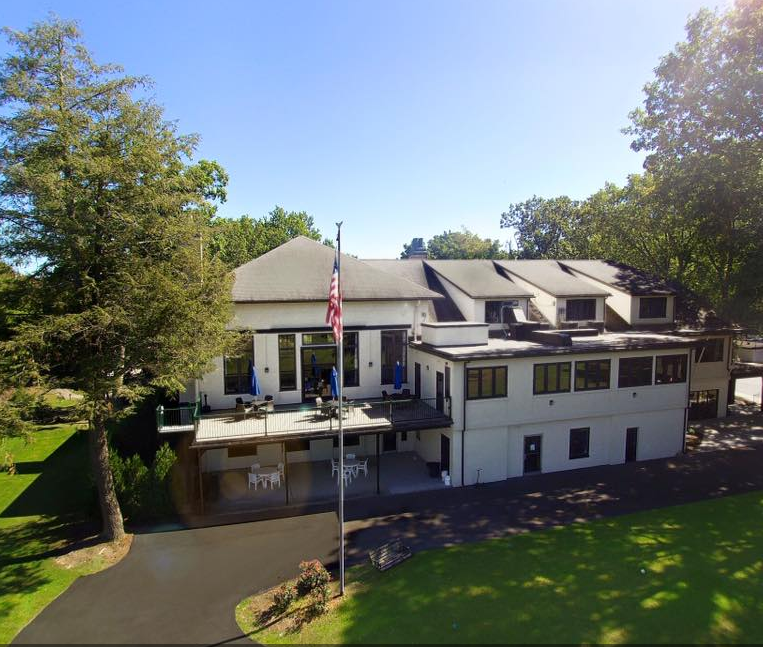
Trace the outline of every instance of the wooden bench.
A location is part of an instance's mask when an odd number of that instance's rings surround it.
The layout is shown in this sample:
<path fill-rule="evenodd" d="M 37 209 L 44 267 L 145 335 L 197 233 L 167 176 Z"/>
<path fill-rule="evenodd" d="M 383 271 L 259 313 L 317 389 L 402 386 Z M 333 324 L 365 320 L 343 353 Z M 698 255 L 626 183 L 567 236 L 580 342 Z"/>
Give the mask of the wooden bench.
<path fill-rule="evenodd" d="M 380 571 L 385 571 L 394 566 L 404 561 L 412 556 L 410 549 L 402 543 L 401 539 L 396 539 L 380 546 L 374 550 L 369 552 L 369 558 L 373 565 Z"/>

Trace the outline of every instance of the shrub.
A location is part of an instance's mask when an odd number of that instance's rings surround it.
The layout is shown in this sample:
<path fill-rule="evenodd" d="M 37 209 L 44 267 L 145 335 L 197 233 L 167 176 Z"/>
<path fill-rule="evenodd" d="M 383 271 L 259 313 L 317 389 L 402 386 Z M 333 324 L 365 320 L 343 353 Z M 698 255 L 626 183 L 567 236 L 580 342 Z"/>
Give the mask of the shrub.
<path fill-rule="evenodd" d="M 165 442 L 157 451 L 150 470 L 143 462 L 137 453 L 124 460 L 112 447 L 110 453 L 110 460 L 115 487 L 120 504 L 128 517 L 134 518 L 149 518 L 172 512 L 172 503 L 168 488 L 168 480 L 171 469 L 176 461 L 176 455 Z"/>
<path fill-rule="evenodd" d="M 286 612 L 295 598 L 295 591 L 293 587 L 283 584 L 273 595 L 273 601 L 271 607 L 271 611 L 273 615 L 280 615 Z"/>
<path fill-rule="evenodd" d="M 327 610 L 330 597 L 330 591 L 328 586 L 328 582 L 315 587 L 310 594 L 310 603 L 308 609 L 308 613 L 311 617 L 315 617 L 324 614 Z"/>
<path fill-rule="evenodd" d="M 297 581 L 297 591 L 300 596 L 304 596 L 319 588 L 326 588 L 328 591 L 328 584 L 331 576 L 319 560 L 302 561 L 299 566 L 300 570 L 300 574 Z"/>

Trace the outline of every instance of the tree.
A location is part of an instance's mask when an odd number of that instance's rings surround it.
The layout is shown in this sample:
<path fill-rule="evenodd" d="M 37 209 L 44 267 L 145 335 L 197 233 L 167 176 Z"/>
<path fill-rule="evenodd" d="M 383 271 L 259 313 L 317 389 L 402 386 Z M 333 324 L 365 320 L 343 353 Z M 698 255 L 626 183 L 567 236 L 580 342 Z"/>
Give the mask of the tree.
<path fill-rule="evenodd" d="M 463 226 L 461 231 L 446 231 L 430 239 L 427 244 L 429 258 L 436 259 L 504 259 L 509 257 L 508 253 L 502 249 L 500 241 L 480 237 Z M 408 258 L 410 251 L 410 245 L 404 243 L 404 248 L 400 258 Z"/>
<path fill-rule="evenodd" d="M 210 247 L 211 252 L 222 260 L 228 268 L 233 269 L 263 254 L 297 236 L 303 236 L 320 241 L 322 233 L 315 227 L 313 218 L 305 212 L 288 212 L 277 205 L 266 217 L 255 219 L 245 215 L 238 219 L 216 218 L 212 221 L 213 232 Z"/>
<path fill-rule="evenodd" d="M 632 125 L 625 132 L 633 135 L 632 149 L 647 152 L 645 167 L 655 180 L 662 203 L 686 215 L 685 226 L 696 234 L 707 273 L 696 276 L 697 287 L 716 303 L 723 314 L 749 320 L 751 307 L 763 315 L 762 243 L 763 177 L 761 162 L 763 155 L 763 4 L 760 0 L 739 0 L 735 7 L 723 14 L 702 9 L 686 24 L 687 39 L 662 59 L 655 71 L 655 79 L 644 87 L 645 95 L 644 107 L 631 112 Z"/>
<path fill-rule="evenodd" d="M 514 229 L 518 255 L 519 258 L 569 258 L 577 255 L 576 242 L 573 238 L 577 227 L 579 203 L 565 196 L 549 199 L 534 196 L 527 201 L 510 205 L 507 211 L 501 215 L 500 227 Z"/>
<path fill-rule="evenodd" d="M 31 380 L 30 371 L 83 391 L 90 430 L 90 454 L 106 539 L 117 539 L 123 535 L 123 523 L 109 465 L 106 426 L 154 387 L 177 391 L 188 377 L 201 374 L 226 343 L 225 326 L 230 318 L 230 277 L 223 265 L 199 245 L 209 234 L 209 221 L 214 212 L 213 201 L 225 199 L 225 173 L 215 162 L 189 163 L 198 138 L 179 135 L 154 102 L 135 99 L 132 94 L 146 86 L 147 80 L 123 75 L 116 65 L 99 66 L 91 59 L 75 23 L 54 19 L 33 25 L 27 32 L 5 31 L 14 51 L 1 62 L 0 84 L 0 254 L 32 267 L 26 293 L 35 315 L 26 318 L 1 347 L 4 371 L 18 373 L 8 379 Z"/>

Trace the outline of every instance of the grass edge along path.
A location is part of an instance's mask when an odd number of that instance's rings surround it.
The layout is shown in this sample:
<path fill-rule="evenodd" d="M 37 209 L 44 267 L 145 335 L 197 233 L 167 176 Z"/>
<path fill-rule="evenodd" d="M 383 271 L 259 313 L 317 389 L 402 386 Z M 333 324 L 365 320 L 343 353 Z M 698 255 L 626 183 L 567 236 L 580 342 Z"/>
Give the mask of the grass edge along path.
<path fill-rule="evenodd" d="M 446 548 L 423 551 L 384 574 L 365 564 L 347 569 L 347 598 L 333 601 L 329 613 L 294 632 L 290 618 L 261 629 L 255 626 L 256 612 L 270 604 L 272 591 L 245 599 L 236 607 L 236 618 L 243 633 L 261 643 L 436 643 L 471 642 L 536 643 L 541 642 L 592 643 L 758 643 L 763 642 L 763 495 L 760 491 Z"/>
<path fill-rule="evenodd" d="M 116 562 L 129 548 L 129 538 L 120 546 L 94 546 L 92 541 L 72 544 L 76 540 L 82 540 L 83 522 L 87 521 L 91 494 L 88 468 L 86 431 L 76 424 L 37 425 L 29 444 L 20 439 L 11 439 L 4 442 L 1 449 L 13 453 L 17 474 L 0 473 L 0 644 L 7 644 L 35 617 L 79 577 L 102 570 Z M 80 549 L 69 553 L 73 546 Z"/>

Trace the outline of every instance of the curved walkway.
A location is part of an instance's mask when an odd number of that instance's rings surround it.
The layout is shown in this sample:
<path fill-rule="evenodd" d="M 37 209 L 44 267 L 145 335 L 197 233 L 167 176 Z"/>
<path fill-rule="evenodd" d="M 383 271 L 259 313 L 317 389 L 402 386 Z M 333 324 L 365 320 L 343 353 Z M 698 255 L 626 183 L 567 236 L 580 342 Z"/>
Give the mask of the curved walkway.
<path fill-rule="evenodd" d="M 330 513 L 293 518 L 136 536 L 130 554 L 114 568 L 81 579 L 50 605 L 16 638 L 16 643 L 181 643 L 218 644 L 248 640 L 242 637 L 234 619 L 234 607 L 243 597 L 295 575 L 299 560 L 316 557 L 329 564 L 336 559 L 336 516 Z M 366 560 L 367 550 L 395 535 L 404 537 L 415 550 L 489 538 L 556 525 L 684 503 L 763 488 L 763 417 L 759 414 L 714 421 L 702 426 L 702 441 L 698 449 L 676 458 L 520 478 L 481 487 L 460 488 L 347 502 L 348 558 L 354 562 Z"/>

